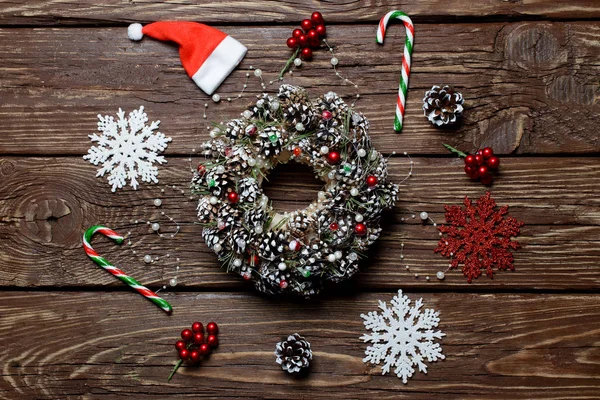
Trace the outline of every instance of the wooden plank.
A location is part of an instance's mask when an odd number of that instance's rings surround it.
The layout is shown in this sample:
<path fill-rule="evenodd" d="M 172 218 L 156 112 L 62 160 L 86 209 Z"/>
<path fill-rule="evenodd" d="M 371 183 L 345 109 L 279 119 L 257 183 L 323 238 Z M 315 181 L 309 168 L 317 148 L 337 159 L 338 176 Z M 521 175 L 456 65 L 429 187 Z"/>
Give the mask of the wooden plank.
<path fill-rule="evenodd" d="M 241 0 L 222 2 L 211 0 L 201 1 L 182 0 L 161 2 L 145 1 L 112 1 L 105 4 L 89 0 L 73 2 L 66 1 L 54 2 L 47 2 L 4 0 L 0 9 L 0 24 L 9 25 L 92 25 L 180 19 L 187 20 L 194 20 L 205 23 L 298 23 L 316 10 L 322 12 L 328 23 L 369 22 L 377 22 L 388 10 L 399 9 L 405 11 L 417 22 L 466 17 L 486 18 L 539 18 L 566 19 L 583 18 L 588 19 L 600 17 L 600 6 L 594 0 L 574 0 L 567 3 L 557 3 L 544 0 L 533 0 L 525 2 L 480 2 L 474 5 L 457 0 L 430 0 L 415 2 L 385 0 L 367 4 L 361 1 L 352 1 L 339 3 L 281 1 L 275 2 L 263 0 L 249 2 Z"/>
<path fill-rule="evenodd" d="M 423 296 L 424 307 L 439 310 L 441 321 L 439 327 L 447 335 L 440 342 L 447 359 L 429 364 L 427 375 L 417 373 L 405 386 L 393 375 L 382 376 L 379 368 L 361 363 L 366 345 L 359 340 L 365 329 L 359 315 L 376 309 L 378 299 L 389 301 L 391 293 L 363 294 L 327 299 L 317 303 L 294 303 L 238 293 L 189 293 L 166 296 L 175 308 L 171 318 L 135 293 L 25 292 L 3 293 L 0 316 L 2 340 L 0 394 L 6 398 L 85 398 L 104 399 L 127 396 L 139 399 L 173 396 L 177 398 L 282 398 L 305 399 L 317 397 L 321 399 L 430 399 L 434 397 L 469 399 L 552 399 L 595 398 L 600 388 L 598 372 L 600 365 L 600 313 L 595 295 L 537 295 L 438 293 L 407 294 L 414 301 Z M 174 345 L 180 331 L 196 320 L 215 320 L 220 326 L 220 348 L 198 368 L 184 366 L 168 384 L 165 380 L 176 360 Z M 314 356 L 310 374 L 296 380 L 283 372 L 275 362 L 273 351 L 277 341 L 294 331 L 305 335 L 312 345 Z"/>
<path fill-rule="evenodd" d="M 402 48 L 403 29 L 392 29 L 383 49 L 374 43 L 374 27 L 359 25 L 332 26 L 328 33 L 330 42 L 338 45 L 339 71 L 358 85 L 362 97 L 355 106 L 370 119 L 372 136 L 379 149 L 417 154 L 448 154 L 440 143 L 447 142 L 467 150 L 491 144 L 498 153 L 540 154 L 600 152 L 600 136 L 596 133 L 600 119 L 600 104 L 596 100 L 600 70 L 600 22 L 551 23 L 539 22 L 471 24 L 425 24 L 418 26 L 405 128 L 401 135 L 392 131 L 393 110 L 401 60 L 392 55 Z M 85 154 L 89 145 L 85 135 L 96 131 L 97 113 L 114 114 L 119 107 L 128 110 L 144 105 L 151 118 L 162 120 L 162 130 L 175 137 L 166 154 L 186 155 L 198 142 L 207 139 L 206 122 L 235 117 L 261 88 L 254 77 L 249 81 L 248 96 L 238 102 L 215 105 L 194 85 L 181 68 L 176 49 L 171 45 L 150 40 L 135 43 L 127 40 L 125 28 L 66 29 L 0 29 L 0 51 L 5 55 L 0 72 L 2 82 L 0 116 L 3 133 L 0 137 L 0 154 Z M 285 27 L 223 27 L 227 32 L 240 39 L 249 47 L 249 55 L 219 90 L 223 98 L 237 96 L 245 80 L 247 68 L 253 66 L 263 68 L 267 80 L 272 79 L 290 53 L 284 43 L 292 25 Z M 454 84 L 466 97 L 465 122 L 455 130 L 436 129 L 423 117 L 421 109 L 423 93 L 433 85 L 443 83 Z M 346 85 L 333 74 L 326 51 L 318 51 L 314 61 L 305 64 L 286 81 L 307 87 L 313 97 L 334 90 L 349 98 L 357 93 L 352 85 Z M 210 104 L 207 121 L 202 118 L 204 103 Z"/>
<path fill-rule="evenodd" d="M 82 232 L 91 225 L 103 223 L 124 233 L 132 231 L 135 254 L 130 249 L 118 247 L 101 238 L 95 240 L 98 251 L 142 281 L 155 287 L 166 283 L 175 273 L 175 258 L 181 258 L 178 288 L 240 288 L 241 280 L 220 270 L 215 255 L 204 246 L 201 237 L 201 227 L 195 224 L 195 202 L 179 192 L 188 186 L 190 160 L 172 157 L 160 173 L 161 186 L 145 187 L 137 191 L 129 189 L 113 194 L 104 180 L 95 177 L 95 167 L 78 158 L 68 157 L 42 158 L 6 157 L 0 160 L 0 216 L 0 236 L 3 240 L 3 250 L 0 254 L 0 286 L 34 287 L 95 287 L 99 286 L 122 287 L 121 283 L 86 259 L 80 243 Z M 516 271 L 498 273 L 493 281 L 483 277 L 469 285 L 459 271 L 450 272 L 443 283 L 433 279 L 437 271 L 444 268 L 448 260 L 433 252 L 439 238 L 435 228 L 410 217 L 424 210 L 438 223 L 443 223 L 443 204 L 460 204 L 465 195 L 478 199 L 486 190 L 481 184 L 469 181 L 462 170 L 462 160 L 443 158 L 415 158 L 414 177 L 400 187 L 400 201 L 386 220 L 382 237 L 371 253 L 367 270 L 353 283 L 364 289 L 403 287 L 407 288 L 522 289 L 590 290 L 599 288 L 598 260 L 600 255 L 600 202 L 596 193 L 600 183 L 600 165 L 595 158 L 503 158 L 501 172 L 491 189 L 499 204 L 509 204 L 511 214 L 526 223 L 519 240 L 524 247 L 515 253 Z M 291 210 L 308 205 L 314 199 L 321 185 L 304 169 L 282 167 L 283 173 L 276 172 L 266 192 L 279 210 Z M 182 224 L 182 232 L 172 240 L 161 239 L 144 224 L 134 224 L 135 220 L 158 220 L 167 232 L 173 228 L 160 210 Z M 399 183 L 408 171 L 407 158 L 393 156 L 390 160 L 390 178 Z M 142 260 L 144 253 L 164 257 L 167 253 L 172 255 L 149 267 Z M 163 198 L 163 205 L 159 210 L 152 205 L 152 199 Z M 404 261 L 400 260 L 401 242 L 405 242 Z"/>

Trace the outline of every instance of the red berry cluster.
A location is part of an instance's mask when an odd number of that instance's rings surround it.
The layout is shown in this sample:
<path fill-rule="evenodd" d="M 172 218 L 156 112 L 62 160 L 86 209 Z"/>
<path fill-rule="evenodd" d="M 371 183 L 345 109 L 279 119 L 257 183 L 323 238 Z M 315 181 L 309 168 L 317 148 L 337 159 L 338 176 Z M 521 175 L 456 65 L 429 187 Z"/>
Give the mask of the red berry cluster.
<path fill-rule="evenodd" d="M 322 15 L 318 12 L 313 12 L 310 19 L 304 19 L 301 23 L 301 29 L 295 29 L 292 33 L 292 37 L 287 39 L 287 46 L 292 49 L 297 49 L 301 48 L 301 54 L 303 59 L 308 60 L 312 59 L 312 49 L 318 48 L 320 44 L 320 40 L 326 35 L 326 29 Z"/>
<path fill-rule="evenodd" d="M 182 340 L 177 341 L 175 346 L 179 354 L 180 359 L 184 361 L 188 360 L 196 364 L 200 361 L 202 356 L 206 356 L 210 354 L 213 349 L 218 347 L 218 327 L 216 323 L 211 322 L 206 325 L 206 332 L 207 336 L 205 337 L 203 324 L 199 322 L 193 322 L 191 329 L 182 329 L 181 336 Z"/>
<path fill-rule="evenodd" d="M 497 169 L 500 164 L 500 159 L 493 154 L 492 148 L 487 147 L 477 151 L 475 155 L 469 153 L 464 159 L 465 165 L 464 169 L 466 174 L 472 179 L 475 180 L 480 179 L 481 183 L 486 185 L 491 184 L 493 180 L 492 171 Z"/>

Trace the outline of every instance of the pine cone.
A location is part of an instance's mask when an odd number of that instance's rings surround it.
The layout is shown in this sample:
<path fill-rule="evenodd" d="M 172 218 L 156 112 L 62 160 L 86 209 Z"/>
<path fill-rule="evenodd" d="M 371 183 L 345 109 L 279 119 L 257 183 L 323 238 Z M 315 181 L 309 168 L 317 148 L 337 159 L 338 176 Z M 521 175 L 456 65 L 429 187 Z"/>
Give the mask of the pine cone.
<path fill-rule="evenodd" d="M 446 85 L 441 88 L 438 86 L 433 86 L 431 90 L 427 91 L 423 100 L 424 103 L 422 108 L 425 115 L 431 123 L 437 126 L 447 125 L 456 123 L 461 114 L 462 116 L 464 99 L 461 93 L 454 90 L 452 87 Z"/>
<path fill-rule="evenodd" d="M 310 129 L 315 121 L 316 116 L 312 104 L 308 99 L 308 95 L 305 89 L 287 84 L 283 84 L 280 88 L 278 96 L 283 114 L 284 118 L 294 126 L 298 123 L 302 123 L 306 129 Z"/>
<path fill-rule="evenodd" d="M 260 149 L 261 154 L 267 157 L 278 154 L 281 152 L 284 140 L 282 131 L 274 126 L 268 126 L 258 134 L 258 141 L 257 145 Z"/>
<path fill-rule="evenodd" d="M 284 340 L 283 340 L 276 345 L 275 355 L 277 356 L 276 362 L 281 365 L 283 370 L 289 373 L 293 373 L 298 372 L 302 369 L 308 367 L 312 358 L 312 353 L 310 343 L 297 333 L 289 336 Z"/>

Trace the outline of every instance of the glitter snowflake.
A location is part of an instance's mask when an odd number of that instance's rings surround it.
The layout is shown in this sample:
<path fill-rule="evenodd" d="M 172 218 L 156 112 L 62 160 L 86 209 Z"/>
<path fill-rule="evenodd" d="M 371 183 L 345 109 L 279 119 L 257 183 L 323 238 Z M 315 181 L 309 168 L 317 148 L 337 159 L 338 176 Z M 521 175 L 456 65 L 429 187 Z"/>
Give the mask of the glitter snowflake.
<path fill-rule="evenodd" d="M 103 176 L 108 172 L 108 181 L 114 193 L 117 188 L 123 188 L 129 178 L 131 187 L 137 189 L 139 177 L 142 181 L 157 183 L 158 168 L 154 164 L 162 164 L 167 162 L 163 156 L 157 155 L 166 149 L 167 145 L 172 139 L 159 132 L 153 132 L 159 128 L 160 121 L 156 121 L 147 126 L 148 118 L 142 105 L 138 110 L 132 111 L 126 119 L 125 114 L 120 108 L 117 114 L 119 120 L 115 120 L 112 116 L 104 116 L 98 115 L 98 130 L 103 133 L 99 135 L 95 134 L 89 135 L 92 142 L 96 142 L 98 146 L 92 146 L 83 158 L 95 165 L 103 164 L 95 176 Z"/>
<path fill-rule="evenodd" d="M 382 368 L 382 374 L 389 373 L 391 367 L 395 367 L 394 373 L 406 384 L 415 371 L 414 366 L 418 367 L 420 372 L 427 373 L 427 366 L 424 361 L 432 362 L 441 359 L 445 359 L 440 344 L 433 341 L 446 335 L 439 330 L 434 331 L 439 322 L 439 313 L 431 309 L 420 310 L 422 306 L 422 299 L 418 300 L 410 307 L 410 299 L 399 291 L 391 300 L 391 309 L 385 302 L 379 301 L 379 307 L 383 312 L 370 312 L 366 315 L 361 313 L 366 328 L 373 333 L 360 336 L 364 342 L 374 343 L 366 348 L 364 362 L 377 365 L 384 361 Z"/>
<path fill-rule="evenodd" d="M 440 226 L 438 229 L 447 236 L 440 239 L 438 246 L 434 251 L 451 258 L 450 267 L 455 268 L 462 263 L 462 270 L 469 283 L 480 275 L 484 269 L 487 276 L 493 279 L 493 269 L 494 265 L 498 270 L 514 270 L 512 250 L 518 249 L 519 243 L 510 239 L 519 234 L 523 223 L 512 217 L 504 217 L 508 210 L 508 206 L 504 206 L 495 212 L 496 204 L 489 191 L 474 204 L 467 196 L 464 201 L 465 209 L 458 206 L 445 206 L 446 211 L 445 216 L 448 225 Z"/>

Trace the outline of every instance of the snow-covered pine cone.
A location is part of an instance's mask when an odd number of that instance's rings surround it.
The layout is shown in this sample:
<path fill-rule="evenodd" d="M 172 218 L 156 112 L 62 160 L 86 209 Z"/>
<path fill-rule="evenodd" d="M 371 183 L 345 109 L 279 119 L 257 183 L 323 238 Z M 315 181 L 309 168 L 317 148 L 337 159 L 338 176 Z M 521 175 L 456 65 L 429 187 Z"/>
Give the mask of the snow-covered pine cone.
<path fill-rule="evenodd" d="M 197 211 L 198 218 L 201 223 L 206 224 L 213 222 L 217 218 L 218 212 L 218 205 L 214 205 L 210 203 L 210 197 L 204 197 L 199 200 L 198 204 Z"/>
<path fill-rule="evenodd" d="M 278 257 L 284 252 L 287 242 L 284 234 L 270 231 L 263 235 L 263 239 L 259 247 L 259 251 L 261 258 L 272 261 Z"/>
<path fill-rule="evenodd" d="M 238 181 L 238 187 L 239 201 L 246 203 L 253 203 L 257 201 L 258 196 L 262 194 L 256 179 L 250 177 L 248 178 L 243 178 Z"/>
<path fill-rule="evenodd" d="M 251 105 L 248 109 L 253 113 L 251 119 L 257 119 L 268 122 L 275 120 L 280 107 L 279 101 L 270 95 L 264 93 L 258 97 L 257 103 Z"/>
<path fill-rule="evenodd" d="M 224 136 L 221 136 L 203 143 L 204 155 L 210 157 L 214 158 L 218 158 L 225 153 L 226 148 L 231 145 L 231 141 Z M 220 132 L 219 127 L 212 130 L 215 132 Z"/>
<path fill-rule="evenodd" d="M 209 190 L 213 195 L 218 196 L 226 192 L 228 188 L 234 186 L 234 182 L 232 178 L 226 172 L 220 173 L 217 172 L 218 166 L 210 170 L 205 176 L 205 180 Z"/>
<path fill-rule="evenodd" d="M 224 135 L 232 140 L 236 140 L 245 135 L 245 130 L 246 122 L 241 119 L 234 119 L 226 123 Z"/>
<path fill-rule="evenodd" d="M 260 149 L 261 154 L 267 157 L 279 154 L 282 149 L 284 138 L 282 131 L 278 128 L 274 126 L 268 126 L 258 133 L 257 145 Z"/>
<path fill-rule="evenodd" d="M 283 370 L 289 373 L 295 373 L 299 372 L 303 369 L 308 367 L 313 357 L 310 344 L 305 338 L 296 333 L 277 343 L 275 353 L 276 357 L 276 362 L 281 365 Z"/>
<path fill-rule="evenodd" d="M 316 108 L 320 111 L 329 110 L 332 114 L 332 119 L 336 121 L 341 128 L 343 125 L 344 119 L 349 109 L 348 105 L 334 92 L 330 91 L 324 95 L 319 98 L 316 103 Z"/>
<path fill-rule="evenodd" d="M 452 87 L 446 85 L 442 87 L 438 86 L 433 86 L 431 90 L 427 91 L 423 100 L 423 108 L 424 114 L 432 124 L 439 126 L 453 124 L 457 122 L 463 111 L 464 98 L 460 92 L 455 91 Z"/>
<path fill-rule="evenodd" d="M 298 238 L 302 239 L 305 235 L 307 230 L 311 225 L 312 220 L 304 210 L 299 210 L 290 214 L 287 224 L 287 229 L 294 238 Z"/>
<path fill-rule="evenodd" d="M 250 236 L 247 230 L 243 227 L 234 227 L 230 232 L 228 236 L 228 241 L 230 245 L 233 250 L 238 253 L 243 253 L 246 249 Z"/>
<path fill-rule="evenodd" d="M 236 145 L 225 151 L 230 152 L 226 164 L 229 171 L 238 175 L 241 175 L 250 168 L 249 161 L 251 159 L 253 159 L 253 155 L 252 150 L 245 146 L 238 146 Z"/>
<path fill-rule="evenodd" d="M 285 84 L 280 87 L 278 96 L 283 114 L 284 118 L 293 126 L 299 123 L 302 123 L 306 129 L 310 129 L 314 124 L 316 117 L 313 106 L 309 100 L 307 92 L 302 88 L 286 84 Z"/>

